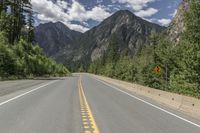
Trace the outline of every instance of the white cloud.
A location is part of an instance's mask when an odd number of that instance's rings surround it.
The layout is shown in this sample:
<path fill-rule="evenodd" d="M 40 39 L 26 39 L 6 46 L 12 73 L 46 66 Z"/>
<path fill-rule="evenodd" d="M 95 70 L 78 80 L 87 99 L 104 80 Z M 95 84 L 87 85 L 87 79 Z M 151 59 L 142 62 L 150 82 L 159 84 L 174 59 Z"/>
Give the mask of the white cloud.
<path fill-rule="evenodd" d="M 37 18 L 43 22 L 47 22 L 51 21 L 53 22 L 60 21 L 67 25 L 70 29 L 77 30 L 83 32 L 84 32 L 90 28 L 85 27 L 81 25 L 73 24 L 70 22 L 75 21 L 81 22 L 86 21 L 91 19 L 97 21 L 101 21 L 111 15 L 103 6 L 96 6 L 89 10 L 86 10 L 86 8 L 78 2 L 74 0 L 72 0 L 72 4 L 67 3 L 66 1 L 58 0 L 54 3 L 52 1 L 48 0 L 31 0 L 31 2 L 33 6 L 33 10 L 38 13 L 37 16 Z"/>
<path fill-rule="evenodd" d="M 69 20 L 69 15 L 65 13 L 63 8 L 61 7 L 60 6 L 60 2 L 59 4 L 57 3 L 53 3 L 52 1 L 46 0 L 31 0 L 32 6 L 33 6 L 33 10 L 38 13 L 38 18 L 42 21 L 65 21 Z M 65 2 L 66 3 L 65 5 L 69 4 L 66 2 Z"/>
<path fill-rule="evenodd" d="M 113 3 L 119 2 L 120 3 L 130 5 L 134 10 L 138 11 L 142 9 L 147 6 L 148 3 L 156 1 L 154 0 L 112 0 Z"/>
<path fill-rule="evenodd" d="M 153 18 L 145 19 L 144 17 L 145 20 L 151 22 L 151 23 L 155 23 L 163 26 L 169 26 L 170 22 L 171 24 L 171 19 L 162 18 L 162 19 Z"/>
<path fill-rule="evenodd" d="M 177 13 L 177 9 L 175 9 L 175 11 L 171 14 L 170 15 L 170 16 L 175 17 L 175 16 Z"/>
<path fill-rule="evenodd" d="M 156 20 L 163 26 L 168 26 L 170 24 L 171 20 L 172 19 L 167 19 L 164 18 Z"/>
<path fill-rule="evenodd" d="M 106 9 L 102 6 L 96 6 L 90 10 L 86 10 L 84 6 L 79 3 L 75 1 L 73 1 L 73 3 L 71 7 L 68 12 L 69 16 L 70 14 L 71 20 L 81 21 L 85 21 L 91 19 L 96 21 L 100 21 L 99 22 L 111 15 L 110 13 L 106 11 Z"/>
<path fill-rule="evenodd" d="M 89 30 L 89 28 L 79 25 L 75 24 L 67 23 L 69 24 L 65 24 L 72 29 L 80 32 L 84 32 L 88 30 Z"/>
<path fill-rule="evenodd" d="M 67 9 L 67 8 L 69 5 L 70 4 L 65 1 L 61 0 L 57 0 L 57 2 L 56 2 L 58 6 L 62 8 Z"/>
<path fill-rule="evenodd" d="M 137 12 L 135 12 L 135 16 L 136 15 L 143 18 L 146 17 L 150 17 L 158 12 L 158 10 L 154 8 L 149 8 L 145 10 L 141 10 Z"/>
<path fill-rule="evenodd" d="M 89 27 L 89 24 L 88 23 L 83 21 L 82 24 L 87 27 Z"/>

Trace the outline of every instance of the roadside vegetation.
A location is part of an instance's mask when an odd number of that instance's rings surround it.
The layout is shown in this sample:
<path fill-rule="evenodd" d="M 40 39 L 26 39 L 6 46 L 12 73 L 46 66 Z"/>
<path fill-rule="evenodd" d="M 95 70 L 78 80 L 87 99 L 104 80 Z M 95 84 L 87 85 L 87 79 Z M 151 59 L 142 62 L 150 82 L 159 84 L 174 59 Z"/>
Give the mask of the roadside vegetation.
<path fill-rule="evenodd" d="M 70 73 L 62 64 L 57 64 L 54 60 L 46 57 L 43 53 L 41 48 L 36 44 L 34 44 L 34 23 L 32 7 L 31 8 L 30 0 L 2 0 L 0 4 L 0 79 L 9 79 L 26 78 L 46 76 L 64 76 Z"/>
<path fill-rule="evenodd" d="M 87 71 L 92 73 L 99 74 L 119 79 L 137 83 L 151 87 L 166 91 L 168 91 L 200 98 L 200 4 L 199 0 L 193 0 L 191 5 L 190 10 L 185 17 L 185 23 L 186 29 L 181 38 L 178 44 L 171 42 L 163 35 L 154 35 L 150 37 L 151 42 L 150 45 L 147 45 L 139 51 L 137 55 L 132 57 L 126 55 L 128 55 L 125 50 L 123 54 L 119 55 L 118 49 L 118 45 L 117 36 L 113 35 L 108 49 L 107 54 L 100 59 L 94 62 L 88 67 L 86 67 Z M 159 65 L 161 69 L 160 73 L 155 73 L 154 68 Z"/>

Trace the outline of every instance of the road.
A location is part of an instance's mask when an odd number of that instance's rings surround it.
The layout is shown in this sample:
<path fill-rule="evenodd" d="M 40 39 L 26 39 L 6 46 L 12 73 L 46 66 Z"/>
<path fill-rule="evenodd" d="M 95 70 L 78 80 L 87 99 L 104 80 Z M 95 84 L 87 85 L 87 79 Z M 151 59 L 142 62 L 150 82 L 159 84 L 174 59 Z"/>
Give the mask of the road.
<path fill-rule="evenodd" d="M 76 74 L 73 76 L 54 80 L 32 81 L 26 82 L 26 86 L 24 81 L 17 82 L 15 81 L 10 81 L 10 86 L 5 82 L 0 82 L 0 94 L 3 89 L 15 90 L 15 88 L 19 88 L 15 91 L 11 91 L 0 96 L 0 133 L 84 133 L 142 133 L 200 133 L 200 121 L 176 111 L 158 104 L 148 99 L 126 92 L 114 86 L 99 80 L 87 74 L 80 76 Z"/>

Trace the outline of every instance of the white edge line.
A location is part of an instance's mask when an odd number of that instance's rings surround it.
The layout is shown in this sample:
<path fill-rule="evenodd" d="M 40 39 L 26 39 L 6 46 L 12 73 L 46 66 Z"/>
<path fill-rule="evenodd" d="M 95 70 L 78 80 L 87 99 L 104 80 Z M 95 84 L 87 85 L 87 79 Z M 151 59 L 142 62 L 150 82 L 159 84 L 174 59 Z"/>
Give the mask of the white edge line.
<path fill-rule="evenodd" d="M 93 78 L 102 83 L 112 88 L 125 94 L 140 101 L 153 107 L 164 112 L 177 118 L 191 124 L 200 128 L 200 125 L 197 124 L 193 122 L 182 117 L 168 111 L 162 108 L 152 104 L 144 100 L 137 97 L 122 90 L 116 87 L 109 84 L 104 81 L 100 80 L 95 77 L 93 77 Z"/>
<path fill-rule="evenodd" d="M 16 96 L 10 99 L 0 103 L 0 107 L 1 106 L 9 102 L 19 98 L 25 95 L 35 91 L 39 89 L 49 85 L 59 80 L 54 80 L 56 81 L 53 81 L 38 87 L 29 91 L 22 94 Z"/>

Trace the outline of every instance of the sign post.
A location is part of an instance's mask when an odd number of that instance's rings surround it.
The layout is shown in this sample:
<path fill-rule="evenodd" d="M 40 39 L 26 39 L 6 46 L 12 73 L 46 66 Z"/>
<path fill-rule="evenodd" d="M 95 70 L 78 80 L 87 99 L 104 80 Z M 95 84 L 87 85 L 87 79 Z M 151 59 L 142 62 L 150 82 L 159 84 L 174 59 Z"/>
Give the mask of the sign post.
<path fill-rule="evenodd" d="M 3 64 L 5 62 L 3 60 L 4 54 L 0 53 L 0 64 Z"/>
<path fill-rule="evenodd" d="M 1 69 L 3 68 L 1 68 L 4 63 L 3 56 L 4 58 L 4 54 L 0 53 L 0 78 L 1 80 L 2 71 Z"/>

